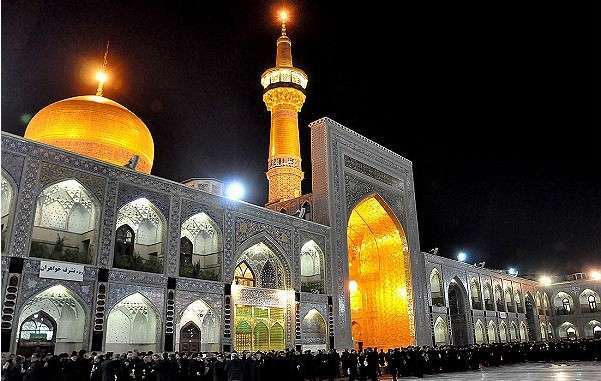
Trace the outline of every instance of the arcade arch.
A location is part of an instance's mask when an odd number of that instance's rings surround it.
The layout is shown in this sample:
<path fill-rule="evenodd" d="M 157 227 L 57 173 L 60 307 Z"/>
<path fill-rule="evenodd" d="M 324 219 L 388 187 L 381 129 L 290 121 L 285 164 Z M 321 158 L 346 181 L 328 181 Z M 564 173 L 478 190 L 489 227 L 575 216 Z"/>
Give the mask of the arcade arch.
<path fill-rule="evenodd" d="M 72 262 L 89 263 L 93 261 L 93 250 L 97 228 L 97 220 L 98 203 L 93 195 L 81 184 L 77 180 L 69 179 L 47 186 L 40 194 L 37 199 L 34 223 L 31 235 L 31 243 L 30 256 Z"/>
<path fill-rule="evenodd" d="M 124 353 L 131 350 L 143 351 L 145 352 L 158 350 L 157 335 L 157 330 L 161 330 L 159 315 L 155 310 L 151 302 L 140 293 L 134 293 L 123 299 L 112 308 L 108 316 L 105 348 L 105 352 Z"/>
<path fill-rule="evenodd" d="M 50 353 L 69 353 L 73 351 L 82 349 L 84 340 L 84 329 L 87 319 L 82 304 L 73 292 L 60 284 L 51 287 L 37 294 L 24 303 L 20 313 L 17 337 L 17 354 L 31 355 L 37 346 Z"/>

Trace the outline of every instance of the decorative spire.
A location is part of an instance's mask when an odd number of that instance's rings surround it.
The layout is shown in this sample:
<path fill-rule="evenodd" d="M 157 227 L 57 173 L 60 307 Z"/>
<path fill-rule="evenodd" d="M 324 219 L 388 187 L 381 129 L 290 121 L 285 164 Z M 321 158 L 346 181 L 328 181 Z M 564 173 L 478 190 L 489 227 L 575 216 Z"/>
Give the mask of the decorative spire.
<path fill-rule="evenodd" d="M 288 13 L 285 9 L 281 9 L 279 13 L 279 18 L 281 22 L 282 26 L 281 27 L 281 34 L 282 36 L 286 36 L 286 23 L 288 20 Z"/>
<path fill-rule="evenodd" d="M 103 64 L 101 70 L 97 72 L 96 77 L 97 82 L 98 80 L 98 85 L 96 93 L 96 96 L 102 96 L 103 94 L 103 88 L 104 84 L 107 79 L 106 69 L 108 62 L 109 45 L 110 41 L 107 41 L 106 50 L 104 56 Z"/>
<path fill-rule="evenodd" d="M 281 30 L 281 36 L 277 40 L 276 67 L 293 67 L 292 61 L 291 42 L 290 38 L 286 34 L 286 23 L 289 18 L 288 12 L 283 8 L 279 13 L 279 19 L 282 25 Z"/>

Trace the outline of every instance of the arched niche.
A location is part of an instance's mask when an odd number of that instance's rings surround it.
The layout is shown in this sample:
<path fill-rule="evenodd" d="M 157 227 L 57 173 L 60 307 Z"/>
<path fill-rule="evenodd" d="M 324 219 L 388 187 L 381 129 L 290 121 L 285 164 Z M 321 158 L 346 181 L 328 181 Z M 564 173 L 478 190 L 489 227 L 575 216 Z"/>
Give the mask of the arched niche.
<path fill-rule="evenodd" d="M 17 334 L 17 352 L 24 355 L 29 354 L 38 346 L 45 346 L 42 342 L 52 342 L 52 352 L 59 353 L 77 351 L 84 347 L 84 333 L 88 318 L 78 296 L 63 285 L 57 284 L 33 296 L 23 304 L 19 317 L 19 330 Z M 30 322 L 47 322 L 46 327 L 50 329 L 51 334 L 46 334 L 46 340 L 41 336 L 22 335 L 21 330 L 26 320 Z"/>
<path fill-rule="evenodd" d="M 0 203 L 1 209 L 1 253 L 5 254 L 8 248 L 11 229 L 14 216 L 14 207 L 17 195 L 17 188 L 12 178 L 2 170 L 1 177 L 1 199 Z"/>
<path fill-rule="evenodd" d="M 34 223 L 31 235 L 31 241 L 30 256 L 69 262 L 92 263 L 94 259 L 98 220 L 99 206 L 98 202 L 91 192 L 75 179 L 69 179 L 48 186 L 42 190 L 37 199 Z"/>
<path fill-rule="evenodd" d="M 555 313 L 558 315 L 570 315 L 574 313 L 574 301 L 572 295 L 563 291 L 559 291 L 555 296 L 553 300 L 553 304 L 555 309 Z"/>
<path fill-rule="evenodd" d="M 122 206 L 119 210 L 117 216 L 116 233 L 114 253 L 114 267 L 132 270 L 159 273 L 163 272 L 164 249 L 163 245 L 166 235 L 166 220 L 158 208 L 146 198 L 139 198 Z M 132 232 L 131 241 L 125 242 L 122 239 L 124 232 Z"/>
<path fill-rule="evenodd" d="M 484 326 L 481 320 L 477 320 L 475 325 L 474 326 L 474 332 L 475 334 L 474 339 L 476 344 L 482 344 L 486 342 L 486 334 Z"/>
<path fill-rule="evenodd" d="M 405 232 L 396 215 L 379 195 L 370 195 L 358 203 L 350 212 L 347 227 L 350 307 L 351 319 L 362 327 L 362 345 L 368 347 L 391 348 L 411 345 L 415 342 L 412 299 L 410 292 L 412 290 L 410 256 Z"/>
<path fill-rule="evenodd" d="M 482 300 L 480 289 L 480 283 L 478 279 L 479 278 L 473 277 L 470 281 L 470 291 L 472 308 L 475 309 L 483 309 L 483 305 Z"/>
<path fill-rule="evenodd" d="M 324 285 L 325 281 L 324 276 L 324 256 L 321 249 L 313 240 L 309 240 L 302 246 L 300 255 L 301 277 L 301 291 L 305 292 L 320 293 L 324 293 Z"/>
<path fill-rule="evenodd" d="M 441 307 L 445 306 L 444 289 L 443 284 L 442 277 L 438 269 L 434 268 L 430 274 L 430 291 L 431 301 L 433 306 Z"/>
<path fill-rule="evenodd" d="M 448 327 L 446 321 L 440 316 L 436 318 L 433 328 L 434 332 L 434 344 L 437 346 L 445 345 L 449 344 L 448 335 Z"/>
<path fill-rule="evenodd" d="M 191 216 L 184 221 L 181 226 L 180 251 L 180 276 L 217 281 L 221 279 L 222 256 L 223 251 L 222 246 L 223 239 L 221 231 L 216 223 L 204 212 L 200 212 Z"/>
<path fill-rule="evenodd" d="M 302 347 L 303 351 L 308 350 L 315 351 L 320 350 L 325 350 L 327 347 L 327 327 L 324 317 L 315 309 L 311 309 L 304 317 L 301 323 L 301 336 L 303 344 Z"/>
<path fill-rule="evenodd" d="M 565 339 L 574 340 L 578 339 L 579 335 L 578 329 L 577 328 L 573 323 L 569 322 L 564 322 L 559 326 L 558 331 L 558 337 L 561 339 Z"/>
<path fill-rule="evenodd" d="M 496 325 L 494 321 L 489 321 L 487 329 L 488 342 L 491 343 L 496 343 L 497 341 L 497 334 Z"/>
<path fill-rule="evenodd" d="M 280 259 L 269 246 L 263 242 L 259 242 L 246 249 L 242 253 L 237 259 L 234 271 L 233 284 L 250 286 L 251 282 L 256 287 L 279 289 L 285 289 L 289 282 L 290 276 L 285 266 Z M 249 280 L 252 276 L 252 281 L 244 282 L 244 277 L 240 277 L 243 272 Z"/>
<path fill-rule="evenodd" d="M 448 293 L 448 298 L 450 322 L 451 326 L 452 342 L 453 345 L 468 345 L 468 334 L 467 330 L 468 324 L 468 295 L 464 285 L 459 278 L 455 277 L 449 282 Z"/>
<path fill-rule="evenodd" d="M 200 299 L 191 303 L 184 309 L 176 326 L 176 347 L 181 352 L 186 352 L 190 351 L 199 352 L 215 352 L 220 351 L 220 321 L 219 317 L 211 307 L 204 301 Z M 187 343 L 182 340 L 182 332 L 186 334 L 185 330 L 190 329 L 193 334 L 194 327 L 198 327 L 200 334 L 198 338 L 192 337 L 188 340 L 198 339 L 198 348 L 196 351 L 196 345 L 190 347 L 190 342 Z M 190 326 L 191 322 L 194 326 Z"/>
<path fill-rule="evenodd" d="M 601 299 L 598 293 L 590 289 L 586 289 L 580 293 L 579 298 L 580 305 L 580 309 L 582 313 L 591 313 L 598 312 L 600 308 L 601 304 Z"/>
<path fill-rule="evenodd" d="M 116 304 L 110 311 L 108 315 L 105 343 L 105 352 L 123 353 L 134 350 L 147 352 L 150 351 L 156 352 L 158 349 L 157 334 L 157 330 L 161 330 L 161 321 L 157 312 L 152 304 L 146 297 L 139 293 L 135 293 L 126 297 Z"/>

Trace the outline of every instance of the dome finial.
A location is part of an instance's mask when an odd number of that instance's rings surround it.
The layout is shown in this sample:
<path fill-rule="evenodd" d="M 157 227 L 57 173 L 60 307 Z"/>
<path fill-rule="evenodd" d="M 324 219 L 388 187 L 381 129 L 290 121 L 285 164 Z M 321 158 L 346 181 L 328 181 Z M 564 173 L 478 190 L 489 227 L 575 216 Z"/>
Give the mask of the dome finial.
<path fill-rule="evenodd" d="M 96 73 L 96 80 L 98 81 L 98 85 L 96 93 L 96 96 L 102 96 L 103 94 L 103 86 L 107 79 L 106 69 L 108 61 L 109 45 L 110 41 L 107 41 L 106 49 L 103 62 L 102 69 Z"/>
<path fill-rule="evenodd" d="M 279 19 L 282 25 L 281 29 L 282 35 L 283 36 L 287 35 L 286 34 L 286 23 L 288 20 L 288 11 L 287 13 L 286 9 L 281 9 L 279 13 Z"/>

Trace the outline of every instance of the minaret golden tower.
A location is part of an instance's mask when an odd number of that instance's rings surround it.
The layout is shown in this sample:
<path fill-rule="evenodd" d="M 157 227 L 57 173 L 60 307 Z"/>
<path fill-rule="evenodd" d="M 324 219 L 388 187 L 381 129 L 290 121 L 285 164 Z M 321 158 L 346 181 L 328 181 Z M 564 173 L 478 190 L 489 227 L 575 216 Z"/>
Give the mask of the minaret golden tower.
<path fill-rule="evenodd" d="M 291 199 L 301 196 L 301 182 L 304 177 L 301 167 L 301 162 L 298 120 L 298 115 L 305 100 L 305 91 L 308 80 L 307 75 L 300 69 L 293 67 L 291 45 L 291 40 L 286 34 L 287 13 L 282 11 L 279 18 L 282 23 L 281 35 L 277 40 L 276 66 L 266 70 L 261 77 L 261 83 L 264 89 L 263 100 L 267 108 L 271 113 L 270 143 L 269 148 L 267 176 L 269 183 L 268 205 L 274 203 Z"/>

